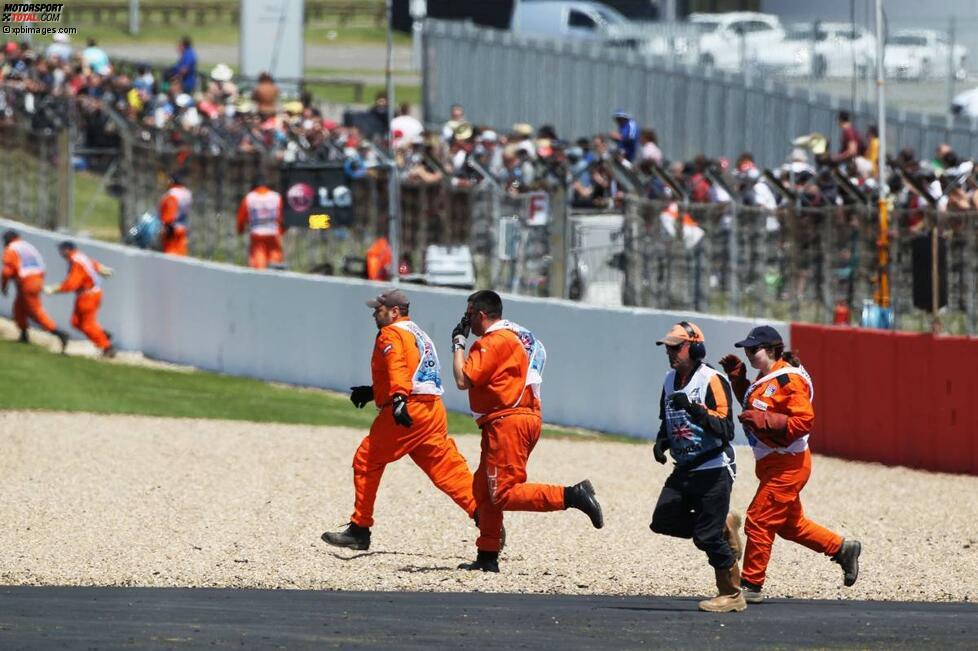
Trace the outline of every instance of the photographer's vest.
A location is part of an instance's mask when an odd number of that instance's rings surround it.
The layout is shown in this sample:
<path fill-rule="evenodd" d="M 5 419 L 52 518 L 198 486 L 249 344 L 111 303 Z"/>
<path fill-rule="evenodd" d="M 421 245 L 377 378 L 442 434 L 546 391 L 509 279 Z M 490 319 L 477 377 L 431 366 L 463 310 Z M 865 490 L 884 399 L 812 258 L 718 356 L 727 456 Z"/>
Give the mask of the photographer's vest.
<path fill-rule="evenodd" d="M 678 467 L 684 470 L 702 470 L 727 466 L 733 461 L 732 457 L 728 459 L 724 454 L 725 442 L 694 422 L 684 409 L 676 409 L 671 406 L 670 396 L 676 393 L 685 393 L 691 403 L 705 403 L 710 381 L 714 375 L 722 374 L 705 364 L 700 364 L 684 387 L 672 391 L 676 378 L 676 370 L 671 370 L 666 374 L 664 382 L 664 421 L 672 455 Z"/>
<path fill-rule="evenodd" d="M 411 320 L 393 322 L 392 325 L 413 335 L 420 359 L 419 363 L 412 376 L 412 395 L 429 395 L 440 396 L 445 392 L 442 385 L 440 364 L 434 344 L 426 333 Z"/>

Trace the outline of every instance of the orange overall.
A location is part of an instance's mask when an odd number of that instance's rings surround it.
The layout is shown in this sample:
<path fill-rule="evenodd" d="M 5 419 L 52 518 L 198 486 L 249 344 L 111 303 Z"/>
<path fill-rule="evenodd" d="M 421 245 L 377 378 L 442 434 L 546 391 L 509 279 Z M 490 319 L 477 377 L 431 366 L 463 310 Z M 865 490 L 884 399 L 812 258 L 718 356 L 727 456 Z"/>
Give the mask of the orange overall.
<path fill-rule="evenodd" d="M 842 537 L 805 517 L 799 494 L 811 475 L 811 456 L 806 437 L 815 424 L 808 383 L 800 375 L 787 373 L 758 384 L 744 399 L 745 409 L 760 409 L 766 413 L 787 415 L 786 430 L 774 433 L 763 431 L 747 432 L 755 437 L 751 442 L 757 459 L 755 471 L 760 483 L 755 496 L 747 511 L 745 525 L 747 539 L 742 575 L 742 581 L 758 588 L 763 586 L 774 540 L 776 535 L 832 557 L 842 547 Z M 786 361 L 780 360 L 772 367 L 772 373 L 789 367 Z"/>
<path fill-rule="evenodd" d="M 472 412 L 481 414 L 477 422 L 482 430 L 480 465 L 475 473 L 473 490 L 478 507 L 479 536 L 475 544 L 480 551 L 497 552 L 501 549 L 504 511 L 526 511 L 545 512 L 565 509 L 564 486 L 526 483 L 528 458 L 538 441 L 542 430 L 541 404 L 535 393 L 526 383 L 529 366 L 529 356 L 515 333 L 502 327 L 486 333 L 474 343 L 463 367 L 463 373 L 472 385 L 468 392 Z"/>
<path fill-rule="evenodd" d="M 264 269 L 271 263 L 280 263 L 283 259 L 282 243 L 283 223 L 283 204 L 281 195 L 265 186 L 258 186 L 246 195 L 240 203 L 237 218 L 237 232 L 243 234 L 247 226 L 250 234 L 249 266 L 258 269 Z"/>
<path fill-rule="evenodd" d="M 454 442 L 447 434 L 447 414 L 439 395 L 416 393 L 414 376 L 422 359 L 413 334 L 392 324 L 381 329 L 377 336 L 371 360 L 372 383 L 375 400 L 379 413 L 355 454 L 353 463 L 356 498 L 351 522 L 362 527 L 372 527 L 375 498 L 386 465 L 408 454 L 438 488 L 446 494 L 471 517 L 475 513 L 476 503 L 472 493 L 472 474 L 465 459 L 458 451 Z M 399 393 L 408 396 L 408 409 L 414 425 L 408 427 L 400 426 L 393 420 L 392 397 Z M 409 321 L 405 316 L 398 321 Z"/>
<path fill-rule="evenodd" d="M 16 284 L 17 293 L 13 306 L 13 315 L 15 323 L 22 331 L 28 329 L 28 318 L 32 320 L 49 332 L 56 330 L 56 323 L 43 308 L 41 301 L 45 274 L 45 268 L 40 255 L 34 247 L 17 238 L 4 249 L 3 256 L 2 287 L 5 292 L 10 280 Z"/>
<path fill-rule="evenodd" d="M 192 202 L 192 194 L 188 188 L 179 184 L 172 184 L 161 199 L 159 207 L 159 218 L 164 227 L 161 237 L 162 251 L 166 254 L 184 256 L 188 255 L 188 241 L 189 213 Z"/>
<path fill-rule="evenodd" d="M 76 292 L 76 299 L 71 320 L 72 326 L 81 331 L 97 348 L 104 350 L 110 347 L 110 341 L 97 320 L 97 314 L 102 298 L 101 280 L 98 274 L 101 264 L 76 250 L 70 254 L 68 275 L 58 288 L 58 292 Z"/>

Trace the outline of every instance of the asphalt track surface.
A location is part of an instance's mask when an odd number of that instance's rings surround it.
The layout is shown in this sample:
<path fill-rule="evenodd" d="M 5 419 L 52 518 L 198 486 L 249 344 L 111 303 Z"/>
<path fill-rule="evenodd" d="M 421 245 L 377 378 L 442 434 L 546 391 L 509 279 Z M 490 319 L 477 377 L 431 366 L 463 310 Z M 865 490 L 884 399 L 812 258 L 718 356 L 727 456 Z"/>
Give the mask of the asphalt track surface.
<path fill-rule="evenodd" d="M 452 648 L 604 648 L 777 649 L 783 648 L 974 649 L 978 644 L 978 605 L 963 603 L 880 602 L 776 600 L 749 607 L 746 612 L 717 615 L 697 612 L 694 598 L 488 594 L 484 593 L 402 593 L 195 589 L 54 587 L 0 587 L 0 649 L 11 649 L 308 648 L 386 648 L 409 649 Z"/>

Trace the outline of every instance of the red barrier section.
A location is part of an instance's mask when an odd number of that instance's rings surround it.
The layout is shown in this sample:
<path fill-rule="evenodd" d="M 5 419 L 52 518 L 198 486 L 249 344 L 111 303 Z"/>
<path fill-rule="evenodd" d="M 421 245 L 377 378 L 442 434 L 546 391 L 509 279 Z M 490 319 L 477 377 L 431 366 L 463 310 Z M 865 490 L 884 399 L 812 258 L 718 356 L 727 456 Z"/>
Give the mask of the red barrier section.
<path fill-rule="evenodd" d="M 795 323 L 791 327 L 791 345 L 814 380 L 816 422 L 811 441 L 813 451 L 838 457 L 947 472 L 978 474 L 978 339 L 959 337 L 934 337 L 930 335 Z"/>

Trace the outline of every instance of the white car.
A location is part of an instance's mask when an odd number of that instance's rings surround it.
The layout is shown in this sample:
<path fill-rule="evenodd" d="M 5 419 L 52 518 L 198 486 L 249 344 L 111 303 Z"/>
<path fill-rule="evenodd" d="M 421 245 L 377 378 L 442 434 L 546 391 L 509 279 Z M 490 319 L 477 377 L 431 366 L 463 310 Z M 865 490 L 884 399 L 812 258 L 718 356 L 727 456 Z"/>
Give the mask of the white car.
<path fill-rule="evenodd" d="M 943 33 L 932 30 L 899 30 L 892 33 L 887 40 L 885 46 L 884 65 L 887 78 L 922 79 L 947 76 L 950 55 L 951 72 L 957 79 L 963 79 L 966 73 L 965 64 L 967 57 L 967 48 L 956 44 L 952 51 L 949 41 Z"/>
<path fill-rule="evenodd" d="M 970 117 L 978 117 L 978 88 L 974 88 L 958 94 L 953 98 L 950 110 L 952 114 Z"/>
<path fill-rule="evenodd" d="M 753 12 L 729 12 L 717 14 L 693 13 L 688 16 L 689 23 L 698 27 L 701 34 L 699 42 L 699 64 L 706 67 L 714 67 L 724 70 L 741 70 L 747 62 L 756 62 L 762 59 L 762 53 L 771 52 L 782 45 L 785 37 L 785 32 L 777 16 Z"/>
<path fill-rule="evenodd" d="M 786 52 L 781 54 L 782 58 L 789 55 L 796 61 L 809 61 L 811 68 L 800 73 L 818 78 L 827 77 L 851 77 L 854 73 L 858 76 L 871 69 L 875 61 L 876 38 L 864 28 L 847 23 L 830 22 L 813 24 L 802 24 L 792 25 L 785 38 Z"/>

